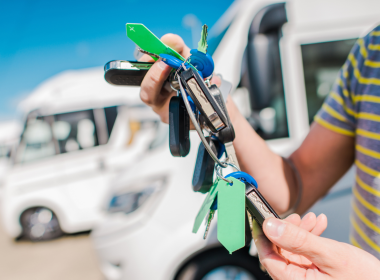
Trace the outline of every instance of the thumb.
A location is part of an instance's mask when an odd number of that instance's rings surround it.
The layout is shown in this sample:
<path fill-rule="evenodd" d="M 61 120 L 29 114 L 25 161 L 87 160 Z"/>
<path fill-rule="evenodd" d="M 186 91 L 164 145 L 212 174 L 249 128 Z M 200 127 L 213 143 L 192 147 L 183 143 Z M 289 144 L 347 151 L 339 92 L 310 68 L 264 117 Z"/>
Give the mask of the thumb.
<path fill-rule="evenodd" d="M 332 248 L 336 248 L 339 242 L 317 236 L 297 226 L 282 220 L 274 218 L 266 219 L 263 225 L 263 229 L 265 234 L 270 241 L 281 248 L 292 253 L 304 256 L 320 268 L 329 268 L 333 262 L 333 258 L 337 257 L 336 250 L 332 250 Z"/>

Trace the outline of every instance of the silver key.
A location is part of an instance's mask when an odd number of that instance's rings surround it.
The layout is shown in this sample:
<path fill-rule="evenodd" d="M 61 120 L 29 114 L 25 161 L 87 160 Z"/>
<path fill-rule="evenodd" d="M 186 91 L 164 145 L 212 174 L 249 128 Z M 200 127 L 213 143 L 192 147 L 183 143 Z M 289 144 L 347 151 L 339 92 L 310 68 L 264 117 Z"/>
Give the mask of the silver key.
<path fill-rule="evenodd" d="M 233 164 L 239 168 L 240 171 L 240 167 L 237 158 L 235 150 L 232 142 L 224 143 L 228 159 L 228 163 L 229 162 Z"/>
<path fill-rule="evenodd" d="M 212 220 L 213 219 L 215 214 L 215 210 L 210 210 L 207 221 L 206 229 L 204 234 L 203 239 L 206 239 L 209 231 Z"/>

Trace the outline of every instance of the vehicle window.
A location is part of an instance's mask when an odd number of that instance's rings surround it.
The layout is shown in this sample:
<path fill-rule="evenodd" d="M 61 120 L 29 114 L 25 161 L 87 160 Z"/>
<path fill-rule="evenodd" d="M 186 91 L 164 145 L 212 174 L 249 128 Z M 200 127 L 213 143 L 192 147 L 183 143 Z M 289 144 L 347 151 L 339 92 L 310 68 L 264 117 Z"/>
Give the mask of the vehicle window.
<path fill-rule="evenodd" d="M 27 121 L 26 127 L 23 133 L 17 155 L 16 156 L 16 162 L 28 162 L 51 156 L 56 154 L 56 152 L 53 140 L 51 127 L 48 122 L 41 117 L 35 119 L 31 119 Z"/>
<path fill-rule="evenodd" d="M 64 153 L 92 147 L 99 145 L 98 142 L 93 112 L 92 110 L 86 110 L 84 111 L 72 112 L 68 113 L 60 114 L 54 116 L 54 122 L 52 125 L 54 137 L 58 142 L 59 149 L 59 153 Z"/>
<path fill-rule="evenodd" d="M 0 159 L 3 158 L 4 158 L 8 157 L 9 153 L 11 149 L 12 148 L 8 145 L 0 145 Z"/>
<path fill-rule="evenodd" d="M 347 40 L 342 40 L 322 43 L 306 44 L 301 46 L 304 74 L 308 113 L 309 123 L 311 123 L 315 115 L 323 104 L 324 100 L 329 93 L 341 67 L 344 63 L 351 49 L 355 43 L 357 39 L 351 39 Z"/>
<path fill-rule="evenodd" d="M 114 125 L 116 120 L 117 114 L 117 108 L 115 105 L 114 107 L 110 107 L 104 108 L 106 119 L 108 135 L 110 136 Z"/>
<path fill-rule="evenodd" d="M 279 49 L 279 35 L 275 33 L 273 34 L 261 34 L 256 36 L 256 38 L 249 43 L 243 57 L 242 63 L 241 78 L 238 88 L 232 96 L 239 109 L 254 129 L 263 139 L 268 140 L 289 137 L 283 82 Z"/>

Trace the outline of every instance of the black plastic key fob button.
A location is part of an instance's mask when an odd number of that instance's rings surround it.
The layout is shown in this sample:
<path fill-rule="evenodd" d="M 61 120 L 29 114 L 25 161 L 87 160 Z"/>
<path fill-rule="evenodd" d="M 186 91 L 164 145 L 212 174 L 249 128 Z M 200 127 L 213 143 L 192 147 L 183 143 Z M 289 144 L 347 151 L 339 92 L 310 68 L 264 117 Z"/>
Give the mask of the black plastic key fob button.
<path fill-rule="evenodd" d="M 184 157 L 189 154 L 190 148 L 190 140 L 189 136 L 190 124 L 189 116 L 184 103 L 182 97 L 175 96 L 171 98 L 169 106 L 169 146 L 171 154 L 175 157 Z"/>
<path fill-rule="evenodd" d="M 207 193 L 210 189 L 213 184 L 214 164 L 215 164 L 213 160 L 207 151 L 202 143 L 200 143 L 193 175 L 192 185 L 195 192 Z M 219 147 L 219 143 L 215 140 L 211 139 L 211 137 L 206 137 L 207 141 L 214 153 L 214 154 L 218 154 Z"/>

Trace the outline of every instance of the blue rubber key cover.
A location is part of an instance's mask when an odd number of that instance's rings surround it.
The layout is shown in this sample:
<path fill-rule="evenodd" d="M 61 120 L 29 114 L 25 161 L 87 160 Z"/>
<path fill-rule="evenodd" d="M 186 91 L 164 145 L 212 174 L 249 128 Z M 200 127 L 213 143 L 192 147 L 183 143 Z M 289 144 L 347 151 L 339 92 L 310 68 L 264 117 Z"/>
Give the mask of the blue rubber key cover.
<path fill-rule="evenodd" d="M 212 58 L 209 54 L 201 52 L 196 49 L 192 49 L 190 52 L 191 54 L 190 59 L 190 63 L 200 72 L 201 72 L 203 77 L 206 78 L 212 75 L 212 74 L 214 70 L 214 63 Z"/>
<path fill-rule="evenodd" d="M 182 65 L 183 61 L 173 56 L 166 54 L 160 54 L 159 56 L 161 57 L 163 62 L 164 62 L 171 67 L 177 69 Z M 185 65 L 186 67 L 190 67 L 190 66 L 187 62 Z"/>
<path fill-rule="evenodd" d="M 231 177 L 244 181 L 245 181 L 253 185 L 257 190 L 258 186 L 258 185 L 255 179 L 250 175 L 244 172 L 240 171 L 235 171 L 237 172 L 233 172 L 227 175 L 226 178 Z"/>

